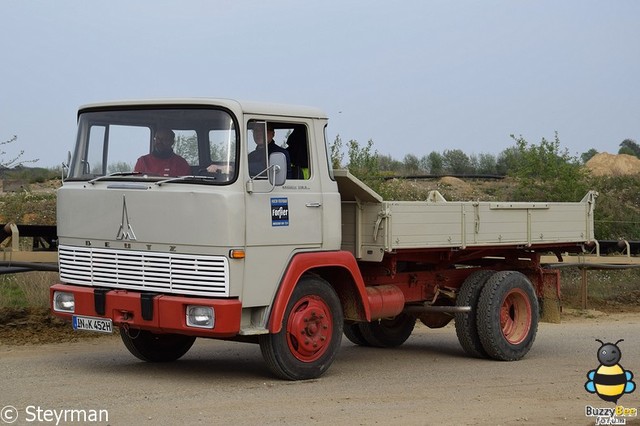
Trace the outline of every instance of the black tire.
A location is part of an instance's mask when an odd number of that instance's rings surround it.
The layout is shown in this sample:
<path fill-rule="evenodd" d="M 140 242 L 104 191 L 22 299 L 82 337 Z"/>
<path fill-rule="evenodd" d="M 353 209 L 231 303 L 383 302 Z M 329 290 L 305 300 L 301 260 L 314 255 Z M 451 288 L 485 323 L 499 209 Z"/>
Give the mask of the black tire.
<path fill-rule="evenodd" d="M 345 322 L 343 326 L 343 332 L 347 339 L 353 343 L 360 346 L 370 346 L 362 334 L 359 327 L 359 323 L 347 323 Z"/>
<path fill-rule="evenodd" d="M 124 328 L 120 327 L 120 336 L 126 348 L 136 357 L 144 361 L 151 362 L 169 362 L 174 361 L 186 354 L 193 344 L 196 338 L 192 336 L 188 336 L 175 334 L 157 334 L 144 330 Z"/>
<path fill-rule="evenodd" d="M 456 306 L 471 306 L 471 312 L 467 313 L 455 313 L 455 327 L 457 336 L 460 344 L 466 353 L 471 356 L 478 358 L 487 358 L 487 354 L 482 345 L 479 335 L 477 325 L 477 314 L 478 302 L 482 290 L 487 280 L 496 272 L 489 270 L 482 270 L 474 272 L 467 277 L 463 283 L 456 298 Z"/>
<path fill-rule="evenodd" d="M 259 341 L 262 354 L 271 372 L 281 378 L 289 380 L 301 380 L 317 378 L 329 368 L 339 351 L 343 330 L 343 314 L 338 296 L 332 287 L 323 279 L 313 276 L 305 276 L 300 280 L 293 292 L 285 312 L 281 331 L 276 334 L 261 335 Z"/>
<path fill-rule="evenodd" d="M 527 277 L 518 271 L 503 271 L 495 274 L 487 281 L 481 293 L 478 308 L 478 326 L 479 336 L 485 351 L 492 358 L 505 361 L 512 361 L 520 359 L 528 353 L 535 339 L 538 326 L 539 312 L 539 304 L 533 286 Z"/>
<path fill-rule="evenodd" d="M 410 336 L 415 326 L 416 318 L 407 314 L 402 313 L 390 319 L 385 318 L 373 321 L 369 323 L 359 323 L 358 325 L 362 336 L 369 346 L 380 347 L 396 347 L 402 345 Z"/>

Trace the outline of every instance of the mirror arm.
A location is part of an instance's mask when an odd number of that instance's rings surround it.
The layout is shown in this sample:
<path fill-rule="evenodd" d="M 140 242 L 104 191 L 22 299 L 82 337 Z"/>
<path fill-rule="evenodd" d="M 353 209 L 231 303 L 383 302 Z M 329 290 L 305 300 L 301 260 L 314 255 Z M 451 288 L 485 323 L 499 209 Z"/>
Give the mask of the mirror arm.
<path fill-rule="evenodd" d="M 273 171 L 273 178 L 269 180 L 271 180 L 271 188 L 267 191 L 263 193 L 271 193 L 275 188 L 275 178 L 277 171 L 281 168 L 276 164 L 269 166 L 253 177 L 250 177 L 249 181 L 247 181 L 246 186 L 246 191 L 250 194 L 254 192 L 253 187 L 254 178 L 263 174 L 267 174 L 269 171 Z"/>

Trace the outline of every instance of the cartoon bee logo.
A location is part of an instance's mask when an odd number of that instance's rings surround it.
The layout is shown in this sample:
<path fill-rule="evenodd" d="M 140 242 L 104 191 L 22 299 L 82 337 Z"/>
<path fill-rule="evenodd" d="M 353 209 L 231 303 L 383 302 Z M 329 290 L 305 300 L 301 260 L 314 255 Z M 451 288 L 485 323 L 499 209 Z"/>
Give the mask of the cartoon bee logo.
<path fill-rule="evenodd" d="M 595 339 L 602 345 L 598 350 L 597 357 L 601 365 L 597 369 L 589 371 L 587 375 L 588 380 L 585 384 L 585 389 L 590 393 L 596 393 L 603 400 L 617 404 L 617 400 L 625 393 L 632 393 L 635 389 L 635 383 L 632 381 L 633 373 L 629 371 L 625 371 L 619 363 L 622 354 L 620 348 L 616 345 L 625 340 L 621 339 L 614 344 Z"/>

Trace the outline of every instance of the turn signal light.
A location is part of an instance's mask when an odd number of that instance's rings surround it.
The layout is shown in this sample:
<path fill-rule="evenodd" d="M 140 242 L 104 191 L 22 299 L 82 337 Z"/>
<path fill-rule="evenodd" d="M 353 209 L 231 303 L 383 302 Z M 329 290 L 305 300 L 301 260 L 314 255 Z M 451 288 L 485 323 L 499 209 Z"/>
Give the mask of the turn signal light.
<path fill-rule="evenodd" d="M 245 251 L 242 249 L 231 249 L 229 253 L 229 257 L 233 259 L 244 259 L 245 257 Z"/>

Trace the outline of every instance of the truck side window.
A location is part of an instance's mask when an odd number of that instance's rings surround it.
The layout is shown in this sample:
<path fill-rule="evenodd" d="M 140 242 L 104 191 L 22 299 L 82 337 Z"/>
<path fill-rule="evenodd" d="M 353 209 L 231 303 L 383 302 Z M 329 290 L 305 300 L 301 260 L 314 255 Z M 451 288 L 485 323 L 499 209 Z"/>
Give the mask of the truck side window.
<path fill-rule="evenodd" d="M 260 121 L 252 121 L 248 123 L 247 151 L 249 152 L 248 157 L 249 172 L 251 177 L 263 178 L 267 178 L 267 175 L 262 171 L 265 171 L 267 167 L 267 159 L 268 153 L 266 148 L 269 133 L 266 122 Z"/>
<path fill-rule="evenodd" d="M 251 121 L 248 124 L 248 132 L 249 168 L 251 177 L 266 178 L 266 174 L 260 175 L 267 167 L 268 154 L 275 152 L 283 152 L 287 160 L 287 178 L 305 180 L 310 178 L 311 174 L 309 157 L 308 136 L 307 127 L 302 123 Z M 263 149 L 267 146 L 268 150 Z"/>
<path fill-rule="evenodd" d="M 289 133 L 286 142 L 291 162 L 292 173 L 291 178 L 294 179 L 302 179 L 306 180 L 310 178 L 309 155 L 307 132 L 306 126 L 302 125 L 295 125 Z"/>
<path fill-rule="evenodd" d="M 104 148 L 107 133 L 106 126 L 98 125 L 94 125 L 89 127 L 88 141 L 86 147 L 87 151 L 86 155 L 82 161 L 82 175 L 91 175 L 93 174 L 98 175 L 103 174 Z"/>

